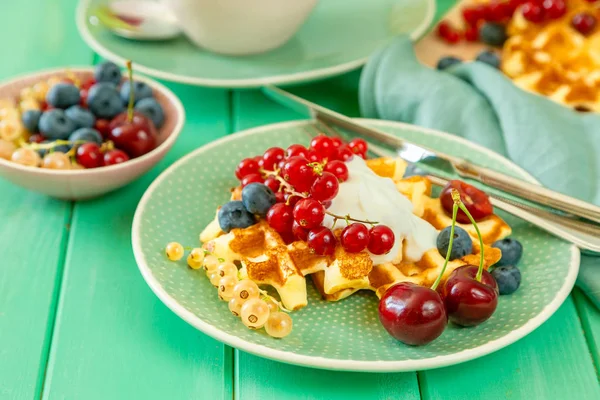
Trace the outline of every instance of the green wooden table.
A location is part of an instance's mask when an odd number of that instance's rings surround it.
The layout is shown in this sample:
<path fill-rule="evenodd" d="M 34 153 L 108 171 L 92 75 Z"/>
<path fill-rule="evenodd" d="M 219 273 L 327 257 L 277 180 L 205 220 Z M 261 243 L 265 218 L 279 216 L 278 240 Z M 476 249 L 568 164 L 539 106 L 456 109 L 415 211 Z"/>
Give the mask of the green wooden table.
<path fill-rule="evenodd" d="M 130 228 L 135 207 L 150 182 L 172 162 L 194 149 L 217 138 L 250 127 L 299 118 L 295 114 L 267 100 L 260 92 L 207 89 L 168 83 L 185 105 L 188 119 L 180 138 L 164 161 L 138 181 L 101 199 L 85 202 L 58 201 L 22 189 L 0 180 L 0 399 L 292 399 L 600 399 L 598 379 L 600 332 L 600 313 L 577 289 L 550 320 L 524 339 L 494 354 L 457 366 L 422 372 L 383 374 L 329 372 L 281 364 L 240 352 L 203 335 L 169 311 L 148 288 L 135 265 L 130 242 Z M 56 66 L 95 64 L 99 60 L 79 37 L 74 24 L 75 0 L 26 0 L 1 2 L 0 31 L 4 36 L 0 78 Z M 293 92 L 350 115 L 358 116 L 357 91 L 359 72 L 354 72 L 330 80 L 294 88 Z M 438 15 L 453 1 L 443 0 Z"/>

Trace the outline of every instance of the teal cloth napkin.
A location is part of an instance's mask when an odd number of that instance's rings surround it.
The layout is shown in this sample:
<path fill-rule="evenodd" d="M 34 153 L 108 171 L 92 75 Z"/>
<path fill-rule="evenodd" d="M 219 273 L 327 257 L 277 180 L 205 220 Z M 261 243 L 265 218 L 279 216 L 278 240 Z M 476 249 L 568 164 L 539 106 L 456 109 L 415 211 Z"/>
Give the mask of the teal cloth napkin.
<path fill-rule="evenodd" d="M 522 91 L 499 71 L 480 62 L 474 62 L 456 65 L 444 71 L 438 71 L 422 65 L 416 59 L 411 41 L 405 37 L 401 37 L 372 56 L 362 72 L 360 86 L 360 106 L 363 117 L 401 121 L 450 133 L 470 140 L 506 156 L 526 170 L 548 188 L 600 205 L 600 115 L 578 113 L 540 96 Z M 578 284 L 600 309 L 600 258 L 582 255 Z"/>

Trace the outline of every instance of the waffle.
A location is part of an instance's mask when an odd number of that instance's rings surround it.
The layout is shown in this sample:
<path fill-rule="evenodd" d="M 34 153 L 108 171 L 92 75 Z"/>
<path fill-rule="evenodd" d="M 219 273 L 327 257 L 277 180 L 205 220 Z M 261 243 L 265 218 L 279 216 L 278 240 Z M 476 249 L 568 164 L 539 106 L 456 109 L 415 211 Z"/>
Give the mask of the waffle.
<path fill-rule="evenodd" d="M 215 218 L 200 235 L 204 248 L 227 261 L 234 262 L 241 266 L 240 273 L 259 284 L 272 286 L 278 293 L 284 306 L 291 310 L 297 310 L 307 305 L 306 277 L 310 275 L 317 289 L 325 300 L 334 301 L 342 299 L 361 289 L 372 290 L 380 297 L 390 285 L 400 282 L 407 281 L 423 285 L 431 285 L 438 275 L 444 263 L 444 259 L 435 248 L 428 250 L 417 262 L 407 262 L 412 258 L 403 253 L 406 246 L 400 246 L 399 262 L 374 265 L 367 252 L 347 253 L 339 243 L 332 256 L 319 256 L 312 253 L 305 242 L 297 241 L 287 244 L 263 219 L 253 226 L 243 229 L 234 229 L 226 234 L 221 231 Z M 431 183 L 424 177 L 401 178 L 407 165 L 401 160 L 382 158 L 367 161 L 367 165 L 380 176 L 392 179 L 399 191 L 411 200 L 416 215 L 426 220 L 439 230 L 449 225 L 451 221 L 441 207 L 440 200 L 431 198 Z M 489 244 L 510 234 L 510 227 L 495 214 L 478 223 L 484 239 L 485 269 L 500 260 L 501 254 L 499 249 L 489 247 Z M 448 263 L 444 277 L 462 265 L 479 263 L 479 241 L 473 240 L 474 253 Z M 475 233 L 469 225 L 458 224 L 475 237 Z M 240 191 L 234 188 L 231 199 L 239 199 Z M 333 234 L 339 236 L 342 229 L 336 229 Z"/>
<path fill-rule="evenodd" d="M 570 22 L 575 14 L 585 11 L 593 15 L 599 16 L 599 5 L 582 0 L 569 0 L 567 4 L 568 10 L 564 17 L 537 25 L 527 21 L 519 10 L 514 14 L 507 31 L 509 37 L 504 46 L 501 67 L 504 73 L 512 79 L 516 85 L 528 91 L 544 95 L 557 102 L 579 110 L 600 112 L 600 28 L 588 36 L 584 36 L 571 27 Z"/>

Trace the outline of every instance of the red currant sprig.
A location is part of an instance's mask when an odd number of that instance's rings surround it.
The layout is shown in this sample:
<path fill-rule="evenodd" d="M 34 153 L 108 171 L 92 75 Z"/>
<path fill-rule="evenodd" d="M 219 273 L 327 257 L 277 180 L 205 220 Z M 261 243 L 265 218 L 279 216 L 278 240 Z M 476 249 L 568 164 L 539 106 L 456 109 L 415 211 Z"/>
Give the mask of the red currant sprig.
<path fill-rule="evenodd" d="M 346 181 L 350 177 L 345 162 L 355 156 L 366 158 L 368 147 L 364 140 L 357 138 L 345 144 L 341 139 L 320 135 L 312 139 L 309 148 L 294 143 L 285 150 L 278 147 L 273 147 L 266 150 L 263 155 L 244 159 L 237 166 L 235 174 L 243 186 L 254 182 L 263 183 L 276 193 L 277 202 L 268 212 L 266 218 L 270 226 L 284 238 L 294 238 L 307 241 L 309 246 L 316 254 L 327 255 L 332 254 L 338 240 L 331 230 L 321 225 L 326 214 L 334 218 L 333 230 L 338 220 L 346 220 L 348 230 L 344 235 L 342 246 L 349 252 L 358 252 L 368 249 L 374 254 L 385 254 L 391 250 L 394 241 L 393 232 L 389 228 L 370 221 L 356 220 L 349 216 L 339 216 L 326 211 L 339 190 L 339 183 Z M 371 225 L 368 229 L 364 224 Z"/>

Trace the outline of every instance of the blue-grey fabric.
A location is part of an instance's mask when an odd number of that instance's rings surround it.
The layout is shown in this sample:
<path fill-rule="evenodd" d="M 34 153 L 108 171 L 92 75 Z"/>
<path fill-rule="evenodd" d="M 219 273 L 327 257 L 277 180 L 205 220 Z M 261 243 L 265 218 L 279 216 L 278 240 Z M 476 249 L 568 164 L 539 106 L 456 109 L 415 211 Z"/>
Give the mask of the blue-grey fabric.
<path fill-rule="evenodd" d="M 372 56 L 362 72 L 360 86 L 360 100 L 361 112 L 364 117 L 401 121 L 444 131 L 467 139 L 491 149 L 507 157 L 526 170 L 547 187 L 596 204 L 600 204 L 600 115 L 592 113 L 578 113 L 540 96 L 525 92 L 517 87 L 498 70 L 479 62 L 471 62 L 453 66 L 443 71 L 434 70 L 419 63 L 415 56 L 411 40 L 405 37 L 399 38 Z M 577 283 L 600 308 L 600 258 L 582 255 L 581 270 Z"/>

